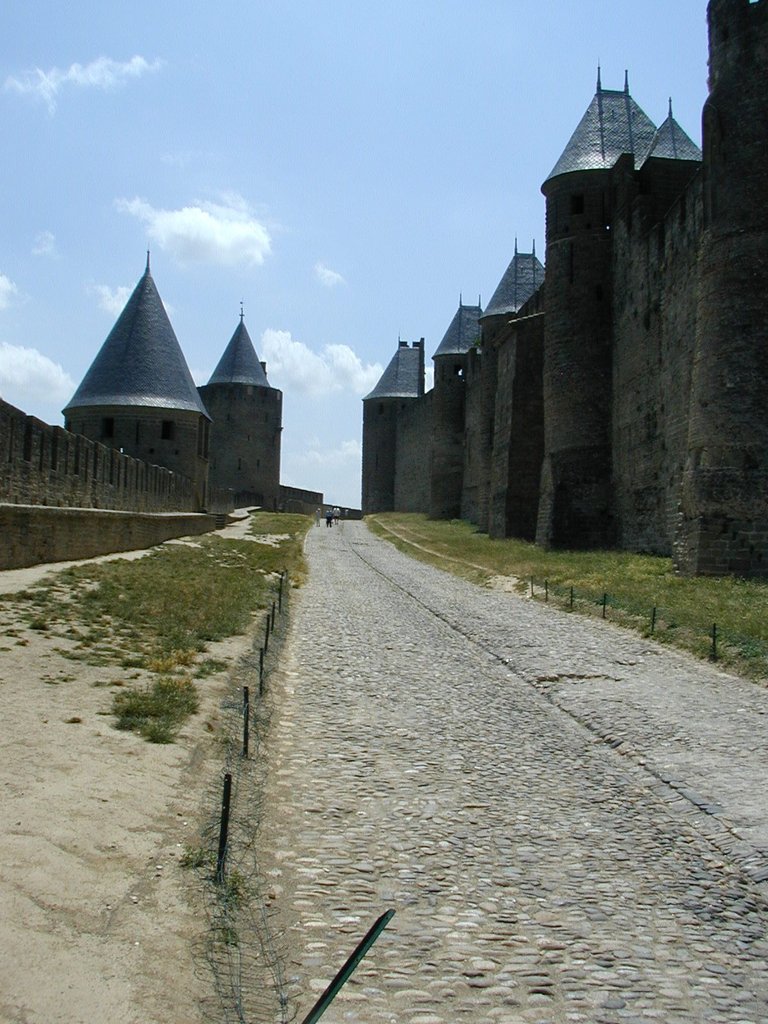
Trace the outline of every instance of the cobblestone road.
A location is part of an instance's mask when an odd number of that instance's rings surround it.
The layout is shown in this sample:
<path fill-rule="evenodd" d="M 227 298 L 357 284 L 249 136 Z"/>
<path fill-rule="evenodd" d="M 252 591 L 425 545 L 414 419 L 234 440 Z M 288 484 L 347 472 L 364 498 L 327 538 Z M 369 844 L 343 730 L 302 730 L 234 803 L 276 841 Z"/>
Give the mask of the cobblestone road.
<path fill-rule="evenodd" d="M 462 1022 L 579 1024 L 662 1021 L 666 1024 L 763 1024 L 768 1018 L 768 796 L 768 692 L 615 629 L 503 593 L 472 586 L 409 560 L 350 521 L 335 529 L 313 528 L 307 540 L 311 579 L 293 603 L 291 632 L 280 670 L 271 683 L 272 722 L 264 750 L 268 767 L 262 844 L 267 887 L 285 929 L 290 1006 L 300 1021 L 367 928 L 389 906 L 397 914 L 323 1019 L 332 1022 L 435 1024 Z"/>

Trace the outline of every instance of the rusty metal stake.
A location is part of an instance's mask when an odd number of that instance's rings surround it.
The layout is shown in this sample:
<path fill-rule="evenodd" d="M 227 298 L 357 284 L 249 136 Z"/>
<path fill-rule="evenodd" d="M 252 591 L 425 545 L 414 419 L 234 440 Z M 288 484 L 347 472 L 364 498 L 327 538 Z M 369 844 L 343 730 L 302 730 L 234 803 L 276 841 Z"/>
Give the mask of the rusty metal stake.
<path fill-rule="evenodd" d="M 249 733 L 250 711 L 250 702 L 249 687 L 245 686 L 243 689 L 243 746 L 242 757 L 247 758 L 249 754 Z"/>
<path fill-rule="evenodd" d="M 390 909 L 378 918 L 343 966 L 304 1019 L 301 1024 L 315 1024 L 320 1018 L 366 954 L 395 913 L 395 909 Z"/>
<path fill-rule="evenodd" d="M 224 880 L 228 835 L 228 831 L 232 777 L 230 773 L 225 773 L 224 783 L 219 841 L 215 879 L 217 884 L 223 884 Z"/>

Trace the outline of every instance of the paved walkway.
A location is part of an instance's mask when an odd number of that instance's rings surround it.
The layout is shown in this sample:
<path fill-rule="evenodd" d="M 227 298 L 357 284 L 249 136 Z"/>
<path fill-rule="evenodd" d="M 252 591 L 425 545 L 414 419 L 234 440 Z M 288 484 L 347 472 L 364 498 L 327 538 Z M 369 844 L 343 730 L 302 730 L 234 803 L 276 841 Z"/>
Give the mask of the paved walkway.
<path fill-rule="evenodd" d="M 263 841 L 268 893 L 282 916 L 291 1009 L 300 1021 L 361 936 L 382 911 L 393 906 L 397 914 L 324 1018 L 324 1023 L 472 1024 L 641 1024 L 763 1024 L 768 1018 L 768 794 L 768 692 L 612 627 L 463 582 L 409 560 L 353 521 L 336 528 L 312 528 L 307 543 L 311 579 L 293 603 L 291 632 L 281 671 L 272 684 L 273 719 L 265 749 L 268 765 Z"/>

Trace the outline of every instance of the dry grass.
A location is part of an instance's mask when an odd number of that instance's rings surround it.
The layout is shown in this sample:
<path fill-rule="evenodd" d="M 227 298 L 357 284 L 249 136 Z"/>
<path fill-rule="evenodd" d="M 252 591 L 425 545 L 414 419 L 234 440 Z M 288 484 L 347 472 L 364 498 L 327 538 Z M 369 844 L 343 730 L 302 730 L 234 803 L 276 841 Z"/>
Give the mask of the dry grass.
<path fill-rule="evenodd" d="M 138 671 L 146 684 L 119 693 L 113 705 L 121 728 L 134 728 L 153 741 L 167 742 L 181 721 L 169 712 L 172 704 L 185 708 L 183 715 L 192 714 L 194 685 L 190 677 L 204 678 L 226 667 L 220 660 L 203 657 L 209 644 L 247 631 L 257 615 L 272 606 L 284 571 L 292 586 L 300 585 L 306 575 L 302 540 L 312 521 L 305 516 L 258 513 L 251 517 L 250 539 L 235 540 L 210 534 L 191 544 L 163 544 L 142 558 L 87 563 L 49 576 L 44 582 L 0 600 L 0 618 L 13 623 L 3 631 L 18 644 L 25 643 L 19 624 L 63 641 L 57 650 L 71 660 Z M 165 725 L 153 726 L 151 720 L 169 719 Z M 157 702 L 167 708 L 161 714 Z"/>

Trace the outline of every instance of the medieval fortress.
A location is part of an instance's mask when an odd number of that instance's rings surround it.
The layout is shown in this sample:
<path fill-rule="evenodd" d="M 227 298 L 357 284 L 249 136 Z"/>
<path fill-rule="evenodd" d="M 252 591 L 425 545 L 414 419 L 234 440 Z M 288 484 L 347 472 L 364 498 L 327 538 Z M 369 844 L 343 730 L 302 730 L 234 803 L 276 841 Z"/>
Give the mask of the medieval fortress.
<path fill-rule="evenodd" d="M 362 511 L 418 511 L 436 518 L 464 518 L 495 537 L 521 537 L 545 546 L 578 548 L 611 547 L 672 556 L 680 572 L 768 576 L 768 112 L 768 0 L 709 0 L 709 95 L 703 111 L 702 153 L 670 114 L 657 128 L 628 92 L 603 88 L 599 74 L 594 98 L 541 188 L 546 202 L 546 271 L 534 253 L 516 253 L 486 309 L 461 304 L 434 356 L 434 388 L 424 392 L 424 342 L 401 343 L 379 382 L 364 400 Z"/>

